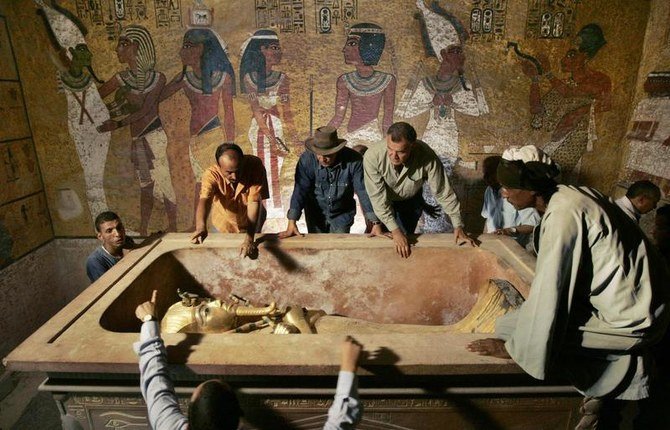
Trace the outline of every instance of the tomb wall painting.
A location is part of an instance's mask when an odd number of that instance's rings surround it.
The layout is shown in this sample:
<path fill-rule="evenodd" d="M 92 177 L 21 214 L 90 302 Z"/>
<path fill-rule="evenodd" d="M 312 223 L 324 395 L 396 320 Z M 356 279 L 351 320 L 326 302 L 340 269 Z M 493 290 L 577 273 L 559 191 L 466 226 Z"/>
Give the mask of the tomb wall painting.
<path fill-rule="evenodd" d="M 3 9 L 0 7 L 0 270 L 53 238 L 53 234 L 36 153 L 25 103 L 22 85 L 15 61 L 12 42 Z"/>
<path fill-rule="evenodd" d="M 654 5 L 654 12 L 650 17 L 645 36 L 645 49 L 638 72 L 634 108 L 628 124 L 628 129 L 623 146 L 627 151 L 616 187 L 619 193 L 623 193 L 630 183 L 639 180 L 650 180 L 661 188 L 664 197 L 660 205 L 669 203 L 670 189 L 670 3 L 657 1 Z"/>
<path fill-rule="evenodd" d="M 293 183 L 294 169 L 304 141 L 316 127 L 330 123 L 338 125 L 340 136 L 350 137 L 351 144 L 374 142 L 391 122 L 404 119 L 415 126 L 420 137 L 440 136 L 439 143 L 448 142 L 455 183 L 465 183 L 463 209 L 478 217 L 479 196 L 467 187 L 480 187 L 480 160 L 511 145 L 550 144 L 556 127 L 533 128 L 534 110 L 546 110 L 541 101 L 553 89 L 551 76 L 528 77 L 524 72 L 530 61 L 517 55 L 507 42 L 517 42 L 518 50 L 544 64 L 556 82 L 568 87 L 578 80 L 560 65 L 572 47 L 579 47 L 576 34 L 587 25 L 598 25 L 606 42 L 585 64 L 603 81 L 609 80 L 612 89 L 588 96 L 579 123 L 593 144 L 591 153 L 580 140 L 581 182 L 608 190 L 615 180 L 622 161 L 621 144 L 625 134 L 650 4 L 633 5 L 625 1 L 551 2 L 464 0 L 429 2 L 410 0 L 340 2 L 337 22 L 334 1 L 190 1 L 170 2 L 127 0 L 122 2 L 63 0 L 56 4 L 81 21 L 94 75 L 106 84 L 95 83 L 88 90 L 101 96 L 110 119 L 96 123 L 96 139 L 109 135 L 108 151 L 101 169 L 103 194 L 109 208 L 119 213 L 132 233 L 173 229 L 185 231 L 192 227 L 198 176 L 193 148 L 202 149 L 200 168 L 215 161 L 205 148 L 214 146 L 205 134 L 236 142 L 249 154 L 262 151 L 274 189 L 268 202 L 273 218 L 266 225 L 268 231 L 281 231 Z M 53 4 L 22 0 L 10 9 L 19 69 L 26 83 L 24 92 L 57 236 L 91 236 L 93 211 L 83 164 L 69 123 L 89 120 L 80 103 L 59 91 L 58 77 L 65 63 L 49 38 L 48 27 L 37 11 Z M 449 66 L 441 54 L 427 55 L 423 47 L 435 25 L 421 25 L 427 15 L 451 24 L 458 43 L 451 55 L 462 64 L 448 77 L 454 88 L 429 88 Z M 138 55 L 120 58 L 118 53 L 125 29 L 134 28 L 153 44 L 153 64 L 143 72 L 149 86 L 163 87 L 158 96 L 131 79 Z M 243 57 L 251 42 L 272 38 L 273 50 L 264 49 L 265 71 L 246 73 L 251 63 Z M 528 20 L 529 4 L 540 5 L 540 18 L 551 12 L 550 37 L 529 37 L 529 25 L 542 35 L 542 19 Z M 155 145 L 141 133 L 156 117 L 160 122 Z M 417 104 L 420 87 L 427 101 L 415 115 L 408 115 L 406 105 Z M 330 32 L 317 19 L 322 8 L 330 11 Z M 215 45 L 214 61 L 205 60 L 204 46 Z M 365 39 L 374 39 L 366 50 L 349 44 Z M 370 72 L 375 85 L 364 85 L 360 77 Z M 570 21 L 555 21 L 555 17 L 569 9 Z M 201 73 L 211 66 L 211 82 L 205 84 Z M 265 93 L 256 87 L 265 73 Z"/>

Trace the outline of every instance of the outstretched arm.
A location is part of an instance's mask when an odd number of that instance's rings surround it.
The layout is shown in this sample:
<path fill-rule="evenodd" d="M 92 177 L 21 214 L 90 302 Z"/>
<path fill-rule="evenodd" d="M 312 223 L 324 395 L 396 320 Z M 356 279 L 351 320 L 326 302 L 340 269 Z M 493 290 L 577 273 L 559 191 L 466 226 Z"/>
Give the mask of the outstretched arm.
<path fill-rule="evenodd" d="M 226 138 L 228 141 L 233 142 L 235 139 L 235 118 L 233 106 L 233 90 L 232 79 L 228 76 L 226 76 L 225 81 L 221 90 L 221 99 L 223 107 L 224 117 L 224 122 L 223 122 Z"/>
<path fill-rule="evenodd" d="M 393 115 L 395 107 L 396 78 L 392 76 L 390 81 L 384 91 L 383 95 L 384 111 L 382 123 L 383 130 L 381 130 L 383 136 L 385 135 L 388 129 L 393 123 Z"/>
<path fill-rule="evenodd" d="M 356 371 L 363 346 L 348 335 L 342 344 L 342 356 L 335 397 L 332 405 L 328 413 L 328 419 L 323 430 L 343 430 L 354 429 L 360 420 L 363 412 L 363 407 L 358 397 Z"/>
<path fill-rule="evenodd" d="M 186 430 L 188 423 L 186 417 L 181 413 L 177 397 L 167 369 L 167 356 L 165 347 L 159 332 L 159 325 L 156 316 L 155 306 L 156 300 L 156 290 L 154 290 L 151 301 L 140 304 L 136 309 L 136 315 L 142 322 L 139 342 L 134 343 L 134 348 L 139 357 L 140 379 L 140 388 L 147 405 L 148 419 L 153 429 L 168 429 Z"/>
<path fill-rule="evenodd" d="M 179 73 L 163 88 L 161 92 L 159 101 L 162 101 L 170 97 L 178 91 L 184 86 L 184 78 L 183 73 Z"/>
<path fill-rule="evenodd" d="M 349 100 L 349 92 L 344 81 L 343 75 L 338 78 L 336 85 L 336 96 L 335 111 L 334 115 L 327 125 L 335 128 L 339 128 L 343 121 L 346 113 L 347 107 Z"/>

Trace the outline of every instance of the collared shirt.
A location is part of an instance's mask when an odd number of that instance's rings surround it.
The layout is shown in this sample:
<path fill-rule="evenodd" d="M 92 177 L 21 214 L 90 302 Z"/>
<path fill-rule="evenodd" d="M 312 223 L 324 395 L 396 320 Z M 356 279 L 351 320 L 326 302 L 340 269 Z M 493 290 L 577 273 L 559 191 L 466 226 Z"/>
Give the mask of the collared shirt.
<path fill-rule="evenodd" d="M 670 280 L 661 258 L 639 228 L 605 196 L 590 188 L 559 185 L 558 190 L 550 199 L 540 225 L 539 242 L 536 270 L 528 298 L 519 309 L 499 318 L 496 323 L 496 336 L 506 340 L 506 348 L 516 363 L 532 376 L 541 379 L 564 371 L 579 390 L 589 396 L 600 397 L 616 392 L 618 400 L 635 400 L 649 396 L 650 346 L 662 337 L 668 324 L 670 299 L 667 287 Z"/>
<path fill-rule="evenodd" d="M 122 257 L 113 256 L 101 245 L 94 250 L 88 257 L 86 263 L 86 269 L 87 275 L 91 282 L 93 283 L 122 259 Z M 132 238 L 126 236 L 124 248 L 133 248 L 135 244 Z"/>
<path fill-rule="evenodd" d="M 496 189 L 490 186 L 485 189 L 484 202 L 482 207 L 481 216 L 486 219 L 486 224 L 485 233 L 493 233 L 499 229 L 518 226 L 522 225 L 535 226 L 539 223 L 541 217 L 535 208 L 526 208 L 519 211 L 503 197 L 501 193 L 502 187 Z"/>
<path fill-rule="evenodd" d="M 159 325 L 157 321 L 149 321 L 142 324 L 139 341 L 134 344 L 134 350 L 139 355 L 140 387 L 147 406 L 149 425 L 154 429 L 188 430 L 188 420 L 181 411 L 173 383 L 169 376 L 166 350 L 159 332 Z M 334 400 L 328 412 L 328 419 L 324 426 L 324 430 L 341 430 L 352 429 L 360 420 L 363 411 L 363 407 L 358 398 L 357 383 L 357 377 L 355 373 L 346 371 L 339 371 L 336 392 Z"/>
<path fill-rule="evenodd" d="M 425 143 L 421 141 L 416 142 L 406 165 L 402 165 L 402 170 L 398 173 L 388 158 L 385 140 L 370 146 L 364 157 L 364 168 L 365 186 L 376 214 L 380 221 L 384 223 L 389 230 L 394 230 L 398 227 L 393 214 L 392 202 L 406 200 L 421 192 L 424 182 L 427 182 L 437 201 L 451 220 L 454 228 L 463 227 L 460 212 L 460 206 L 456 196 L 451 187 L 446 173 L 441 162 L 433 150 Z"/>
<path fill-rule="evenodd" d="M 639 224 L 639 219 L 640 221 L 641 214 L 633 204 L 628 197 L 625 195 L 615 201 L 616 204 L 634 221 Z"/>
<path fill-rule="evenodd" d="M 234 185 L 225 178 L 218 165 L 212 165 L 203 173 L 200 199 L 212 199 L 211 217 L 213 226 L 222 233 L 234 233 L 245 232 L 248 226 L 247 207 L 249 202 L 258 202 L 269 198 L 268 187 L 265 168 L 258 157 L 251 155 L 244 155 L 240 168 L 238 182 Z"/>
<path fill-rule="evenodd" d="M 370 221 L 377 221 L 363 182 L 363 167 L 362 156 L 352 149 L 345 147 L 337 154 L 336 165 L 325 167 L 320 165 L 316 155 L 310 151 L 304 152 L 300 157 L 295 174 L 295 184 L 287 217 L 291 220 L 299 220 L 303 208 L 308 218 L 317 217 L 335 225 L 350 225 L 353 221 L 356 210 L 356 203 L 354 199 L 354 191 L 358 197 L 366 219 Z"/>

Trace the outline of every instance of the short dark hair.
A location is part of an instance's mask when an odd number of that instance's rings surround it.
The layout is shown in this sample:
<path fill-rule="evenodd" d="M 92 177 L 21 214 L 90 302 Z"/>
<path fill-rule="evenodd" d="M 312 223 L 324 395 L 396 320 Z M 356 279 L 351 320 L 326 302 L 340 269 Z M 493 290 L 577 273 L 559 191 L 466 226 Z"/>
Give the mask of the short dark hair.
<path fill-rule="evenodd" d="M 643 196 L 649 199 L 655 200 L 660 200 L 661 194 L 659 187 L 654 184 L 648 180 L 642 180 L 634 183 L 629 187 L 626 193 L 626 197 L 630 198 L 634 198 L 639 196 Z"/>
<path fill-rule="evenodd" d="M 209 380 L 202 384 L 199 394 L 193 402 L 189 405 L 188 416 L 189 428 L 192 430 L 236 430 L 239 424 L 239 419 L 242 414 L 237 397 L 229 385 L 219 380 Z"/>
<path fill-rule="evenodd" d="M 218 146 L 215 153 L 215 161 L 218 163 L 219 158 L 227 151 L 231 150 L 235 152 L 238 156 L 241 161 L 244 155 L 244 154 L 241 148 L 236 144 L 231 142 L 227 142 Z"/>
<path fill-rule="evenodd" d="M 414 143 L 417 139 L 417 135 L 415 129 L 409 124 L 405 122 L 396 122 L 390 126 L 387 132 L 387 135 L 390 135 L 392 141 L 398 143 L 404 140 L 409 143 Z"/>
<path fill-rule="evenodd" d="M 100 232 L 100 226 L 104 223 L 110 221 L 119 220 L 120 222 L 120 218 L 115 212 L 109 211 L 105 211 L 97 215 L 97 216 L 95 220 L 95 228 L 97 232 Z"/>

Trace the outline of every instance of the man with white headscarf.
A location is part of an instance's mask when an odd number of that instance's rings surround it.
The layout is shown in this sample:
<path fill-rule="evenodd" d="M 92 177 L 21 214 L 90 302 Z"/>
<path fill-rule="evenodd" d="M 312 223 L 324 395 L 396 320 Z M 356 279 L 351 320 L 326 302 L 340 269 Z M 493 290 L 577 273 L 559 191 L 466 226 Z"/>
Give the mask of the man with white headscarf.
<path fill-rule="evenodd" d="M 559 172 L 553 161 L 536 147 L 530 145 L 519 149 L 506 151 L 498 168 L 498 177 L 503 186 L 503 196 L 518 209 L 534 207 L 543 217 L 536 230 L 535 243 L 538 252 L 535 276 L 527 300 L 518 310 L 498 319 L 496 326 L 496 338 L 472 342 L 467 349 L 480 354 L 512 359 L 530 375 L 542 380 L 556 375 L 568 378 L 585 397 L 582 409 L 584 416 L 576 429 L 618 429 L 619 412 L 624 400 L 639 400 L 650 398 L 651 379 L 655 370 L 651 348 L 663 335 L 668 324 L 669 277 L 659 255 L 634 222 L 610 199 L 592 188 L 560 185 L 553 180 Z M 646 423 L 641 428 L 654 428 L 652 424 Z"/>

